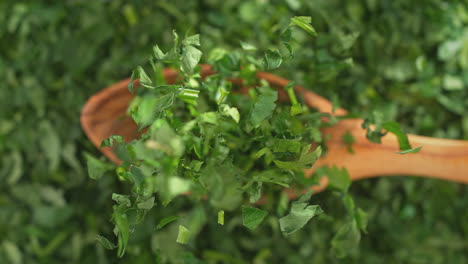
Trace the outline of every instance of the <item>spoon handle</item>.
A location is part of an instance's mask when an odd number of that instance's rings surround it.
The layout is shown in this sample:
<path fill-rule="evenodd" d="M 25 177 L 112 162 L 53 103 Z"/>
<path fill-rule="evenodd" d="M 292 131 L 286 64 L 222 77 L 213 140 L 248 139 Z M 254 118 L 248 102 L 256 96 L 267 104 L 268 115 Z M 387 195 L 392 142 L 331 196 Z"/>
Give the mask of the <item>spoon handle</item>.
<path fill-rule="evenodd" d="M 413 135 L 408 135 L 409 141 L 413 147 L 423 146 L 418 154 L 398 154 L 399 148 L 398 140 L 394 135 L 389 133 L 383 137 L 381 144 L 373 143 L 367 140 L 364 130 L 360 127 L 362 120 L 356 119 L 349 119 L 347 120 L 342 120 L 336 125 L 324 130 L 324 134 L 330 134 L 331 138 L 327 141 L 328 151 L 327 156 L 319 160 L 314 166 L 315 167 L 326 165 L 336 165 L 340 167 L 346 167 L 350 174 L 352 180 L 356 180 L 365 178 L 390 175 L 406 175 L 436 178 L 463 183 L 468 183 L 468 141 L 444 139 Z M 355 141 L 351 147 L 354 153 L 350 153 L 347 147 L 342 140 L 343 136 L 348 131 L 353 134 Z"/>

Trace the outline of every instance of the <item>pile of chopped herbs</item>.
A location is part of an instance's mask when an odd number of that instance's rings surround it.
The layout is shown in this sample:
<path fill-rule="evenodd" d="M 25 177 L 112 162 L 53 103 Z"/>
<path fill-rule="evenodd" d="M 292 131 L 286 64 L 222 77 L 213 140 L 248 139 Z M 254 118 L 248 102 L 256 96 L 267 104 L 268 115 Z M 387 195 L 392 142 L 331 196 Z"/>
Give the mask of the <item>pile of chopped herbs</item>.
<path fill-rule="evenodd" d="M 113 240 L 113 225 L 108 221 L 113 209 L 112 193 L 129 194 L 133 191 L 111 171 L 97 181 L 87 178 L 85 152 L 99 158 L 99 152 L 84 135 L 79 124 L 80 109 L 91 95 L 105 87 L 127 77 L 136 65 L 143 65 L 155 42 L 166 52 L 173 44 L 173 28 L 180 32 L 198 32 L 203 37 L 200 48 L 207 63 L 210 51 L 219 47 L 230 51 L 238 49 L 240 41 L 255 45 L 258 49 L 249 53 L 258 57 L 267 50 L 282 45 L 280 34 L 292 16 L 311 16 L 319 36 L 311 38 L 306 31 L 296 30 L 290 44 L 295 56 L 272 72 L 322 95 L 352 112 L 371 118 L 376 111 L 387 121 L 399 121 L 406 132 L 448 138 L 468 139 L 467 43 L 468 5 L 465 1 L 429 1 L 319 0 L 258 1 L 228 0 L 188 1 L 103 1 L 21 1 L 5 0 L 0 2 L 0 154 L 0 198 L 0 263 L 154 263 L 163 250 L 166 255 L 179 256 L 180 250 L 198 252 L 197 256 L 185 255 L 185 262 L 199 263 L 196 258 L 209 259 L 208 263 L 266 263 L 468 263 L 468 190 L 465 185 L 431 179 L 396 177 L 365 180 L 353 183 L 349 190 L 356 203 L 368 213 L 368 233 L 362 236 L 358 247 L 351 250 L 345 259 L 336 258 L 337 252 L 331 252 L 331 240 L 350 218 L 339 192 L 326 191 L 312 195 L 307 204 L 319 205 L 324 212 L 310 221 L 300 230 L 288 236 L 270 231 L 279 222 L 271 216 L 289 214 L 292 208 L 271 210 L 254 232 L 243 227 L 242 211 L 232 212 L 217 210 L 206 212 L 203 206 L 187 207 L 194 201 L 188 196 L 178 196 L 167 207 L 161 206 L 149 211 L 138 228 L 133 229 L 123 258 L 117 259 L 116 250 L 107 250 L 95 240 L 99 234 Z M 162 216 L 175 216 L 185 210 L 188 214 L 177 222 L 161 221 Z M 188 244 L 176 243 L 181 224 L 180 241 L 190 232 Z M 203 235 L 192 249 L 193 239 L 200 231 Z"/>
<path fill-rule="evenodd" d="M 268 69 L 279 68 L 284 58 L 293 57 L 293 51 L 289 43 L 292 39 L 292 27 L 300 27 L 313 36 L 317 35 L 309 17 L 293 17 L 288 28 L 281 32 L 284 49 L 283 53 L 278 49 L 268 49 L 259 60 L 247 52 L 256 49 L 252 44 L 241 42 L 242 50 L 232 52 L 222 49 L 214 49 L 209 55 L 208 62 L 216 73 L 203 79 L 198 64 L 202 56 L 199 34 L 188 36 L 181 40 L 174 30 L 174 46 L 166 54 L 155 44 L 150 60 L 151 74 L 147 74 L 143 66 L 138 66 L 133 72 L 128 89 L 134 93 L 134 80 L 138 79 L 142 87 L 129 106 L 128 113 L 137 124 L 140 131 L 147 129 L 141 137 L 125 144 L 123 136 L 114 135 L 103 141 L 101 147 L 113 147 L 122 164 L 116 169 L 118 177 L 134 186 L 130 194 L 112 193 L 112 199 L 116 202 L 111 219 L 115 225 L 114 234 L 118 237 L 116 245 L 101 235 L 98 239 L 108 249 L 116 248 L 119 258 L 124 255 L 129 239 L 151 209 L 160 205 L 168 207 L 176 197 L 188 192 L 189 203 L 175 215 L 160 215 L 159 231 L 153 232 L 156 237 L 167 229 L 169 224 L 178 226 L 178 235 L 172 239 L 181 244 L 190 244 L 187 248 L 176 246 L 179 252 L 175 258 L 162 249 L 158 256 L 161 262 L 181 263 L 187 254 L 199 257 L 201 252 L 189 248 L 196 248 L 199 240 L 204 238 L 203 230 L 186 227 L 192 207 L 206 215 L 206 219 L 197 223 L 202 226 L 207 225 L 210 221 L 231 228 L 245 227 L 247 232 L 255 236 L 255 230 L 269 217 L 270 233 L 281 233 L 286 237 L 303 228 L 314 216 L 324 213 L 319 205 L 310 204 L 311 190 L 292 203 L 290 210 L 288 204 L 288 194 L 282 190 L 289 187 L 299 196 L 317 182 L 315 178 L 306 177 L 304 171 L 312 166 L 322 153 L 322 137 L 320 128 L 331 123 L 321 121 L 324 116 L 331 118 L 330 113 L 313 112 L 299 102 L 294 91 L 294 82 L 284 87 L 290 98 L 290 103 L 280 103 L 278 87 L 272 87 L 264 80 L 257 80 L 256 71 Z M 345 169 L 334 168 L 327 173 L 331 187 L 338 191 L 347 210 L 349 220 L 339 229 L 330 246 L 338 258 L 357 248 L 362 231 L 366 230 L 367 214 L 361 209 L 355 207 L 353 199 L 347 193 L 350 183 L 350 178 Z M 95 179 L 101 178 L 109 166 L 88 155 L 88 173 Z M 173 84 L 165 84 L 162 70 L 166 63 L 180 71 L 179 81 Z M 231 255 L 229 248 L 218 248 L 224 254 Z M 240 92 L 242 87 L 250 88 L 246 94 Z M 248 261 L 244 256 L 237 256 L 238 261 Z M 263 205 L 257 205 L 263 197 Z M 207 261 L 212 257 L 200 257 Z M 253 258 L 262 257 L 256 253 Z M 236 77 L 239 84 L 233 83 Z"/>

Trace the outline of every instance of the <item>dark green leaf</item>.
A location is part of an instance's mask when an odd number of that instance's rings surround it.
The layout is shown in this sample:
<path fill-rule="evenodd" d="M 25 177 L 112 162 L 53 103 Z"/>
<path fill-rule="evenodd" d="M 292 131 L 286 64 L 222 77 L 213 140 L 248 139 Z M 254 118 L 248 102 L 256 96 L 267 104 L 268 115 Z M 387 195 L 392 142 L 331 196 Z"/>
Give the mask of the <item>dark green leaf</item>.
<path fill-rule="evenodd" d="M 271 116 L 276 106 L 275 102 L 277 101 L 278 96 L 277 92 L 269 89 L 260 89 L 261 93 L 254 105 L 250 115 L 250 119 L 253 125 L 257 126 L 266 119 Z"/>
<path fill-rule="evenodd" d="M 131 93 L 133 93 L 133 89 L 134 83 L 133 81 L 139 79 L 139 83 L 144 87 L 153 89 L 156 87 L 151 86 L 152 82 L 151 80 L 146 73 L 144 69 L 140 66 L 138 66 L 132 73 L 130 83 L 128 84 L 128 88 Z"/>
<path fill-rule="evenodd" d="M 105 249 L 111 250 L 117 247 L 116 245 L 109 241 L 106 237 L 98 235 L 97 234 L 96 239 Z"/>
<path fill-rule="evenodd" d="M 130 165 L 130 171 L 129 169 L 128 174 L 130 178 L 135 184 L 138 188 L 140 187 L 142 183 L 145 179 L 145 176 L 140 168 L 137 167 L 132 165 L 131 167 Z"/>
<path fill-rule="evenodd" d="M 412 148 L 408 139 L 407 135 L 401 130 L 400 125 L 399 123 L 395 122 L 387 122 L 383 124 L 383 128 L 387 131 L 393 134 L 397 137 L 400 149 L 403 152 L 398 152 L 399 154 L 416 153 L 422 148 L 421 146 L 416 148 Z"/>
<path fill-rule="evenodd" d="M 361 234 L 358 229 L 356 221 L 353 220 L 340 227 L 340 228 L 333 238 L 331 244 L 332 248 L 332 252 L 339 258 L 343 258 L 349 255 L 357 250 L 359 242 L 361 238 Z"/>
<path fill-rule="evenodd" d="M 344 143 L 346 144 L 349 153 L 354 153 L 354 151 L 352 147 L 352 145 L 355 141 L 354 136 L 348 131 L 346 131 L 342 138 Z"/>
<path fill-rule="evenodd" d="M 297 160 L 291 161 L 286 161 L 274 160 L 274 163 L 280 168 L 294 170 L 310 168 L 321 155 L 322 151 L 320 146 L 317 147 L 314 151 L 310 152 L 311 145 L 306 145 L 302 150 Z"/>
<path fill-rule="evenodd" d="M 334 167 L 329 167 L 326 169 L 329 182 L 328 184 L 330 188 L 343 192 L 347 192 L 351 184 L 351 180 L 348 172 L 346 168 L 341 168 L 341 169 L 336 166 L 332 166 Z"/>
<path fill-rule="evenodd" d="M 266 51 L 265 54 L 263 62 L 266 69 L 269 70 L 277 68 L 280 66 L 283 60 L 282 61 L 282 56 L 280 52 L 278 50 L 274 49 L 275 50 L 270 49 Z"/>
<path fill-rule="evenodd" d="M 89 154 L 85 153 L 85 157 L 87 162 L 88 174 L 91 179 L 95 179 L 96 180 L 100 178 L 104 175 L 104 173 L 112 169 L 114 167 L 111 165 L 106 163 L 99 160 L 95 158 Z"/>
<path fill-rule="evenodd" d="M 264 219 L 268 214 L 268 212 L 257 208 L 246 206 L 242 206 L 242 211 L 243 225 L 251 230 L 254 230 L 261 224 Z"/>
<path fill-rule="evenodd" d="M 358 227 L 363 231 L 361 232 L 367 233 L 368 215 L 367 213 L 360 208 L 357 208 L 356 213 L 356 220 Z"/>

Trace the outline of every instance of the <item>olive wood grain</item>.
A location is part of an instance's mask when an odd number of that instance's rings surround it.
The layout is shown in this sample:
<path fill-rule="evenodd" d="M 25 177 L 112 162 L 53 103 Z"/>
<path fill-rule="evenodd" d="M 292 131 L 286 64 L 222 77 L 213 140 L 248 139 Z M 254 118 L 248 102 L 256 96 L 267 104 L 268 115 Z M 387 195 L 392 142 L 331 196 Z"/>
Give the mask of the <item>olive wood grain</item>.
<path fill-rule="evenodd" d="M 324 135 L 328 134 L 330 138 L 327 142 L 328 151 L 326 156 L 319 159 L 311 169 L 305 170 L 308 175 L 312 174 L 315 168 L 326 165 L 334 165 L 347 168 L 352 180 L 389 175 L 416 176 L 436 178 L 463 183 L 468 183 L 468 141 L 433 138 L 414 135 L 408 135 L 410 143 L 414 146 L 423 146 L 422 150 L 416 154 L 396 154 L 399 150 L 397 138 L 390 133 L 382 138 L 382 144 L 371 143 L 366 139 L 365 132 L 361 127 L 363 121 L 359 119 L 341 119 L 335 126 L 323 129 Z M 134 96 L 128 91 L 127 86 L 130 80 L 126 79 L 111 86 L 97 93 L 88 100 L 81 113 L 81 124 L 86 134 L 95 146 L 99 147 L 102 141 L 112 135 L 123 135 L 126 141 L 138 137 L 137 126 L 126 114 L 127 107 Z M 294 87 L 307 105 L 317 109 L 321 112 L 332 113 L 332 104 L 324 98 L 298 85 Z M 289 81 L 269 73 L 259 72 L 256 77 L 268 81 L 272 86 L 281 88 L 287 85 Z M 346 132 L 351 133 L 356 141 L 351 145 L 354 153 L 350 153 L 342 139 Z M 164 75 L 168 83 L 176 82 L 177 72 L 172 69 L 164 69 Z M 110 148 L 99 149 L 114 163 L 119 164 L 119 160 Z M 205 77 L 214 73 L 209 65 L 202 65 L 202 76 Z M 334 114 L 338 116 L 347 114 L 346 110 L 340 108 L 335 110 Z M 288 100 L 285 92 L 280 89 L 280 100 Z M 326 186 L 326 177 L 320 186 L 317 190 Z M 240 84 L 242 80 L 231 80 Z"/>

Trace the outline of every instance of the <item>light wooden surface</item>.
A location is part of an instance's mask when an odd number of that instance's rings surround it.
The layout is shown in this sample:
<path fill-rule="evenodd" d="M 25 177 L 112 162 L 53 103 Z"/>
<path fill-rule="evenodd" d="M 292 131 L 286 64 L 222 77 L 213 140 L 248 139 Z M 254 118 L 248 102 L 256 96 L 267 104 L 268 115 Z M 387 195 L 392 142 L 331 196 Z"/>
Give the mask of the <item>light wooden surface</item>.
<path fill-rule="evenodd" d="M 347 168 L 352 180 L 389 175 L 417 176 L 443 179 L 463 183 L 468 183 L 468 141 L 452 140 L 409 135 L 409 140 L 413 147 L 424 146 L 419 153 L 402 155 L 396 153 L 399 149 L 396 137 L 389 133 L 382 138 L 382 144 L 376 144 L 368 141 L 365 136 L 365 131 L 361 128 L 362 120 L 358 119 L 346 119 L 339 121 L 335 126 L 322 130 L 331 136 L 327 142 L 328 152 L 326 156 L 319 159 L 312 168 L 306 171 L 309 176 L 317 167 L 325 165 L 334 165 Z M 112 135 L 123 135 L 127 141 L 138 137 L 136 124 L 126 115 L 126 109 L 133 96 L 127 89 L 128 79 L 117 83 L 103 90 L 90 98 L 85 105 L 82 111 L 81 118 L 82 127 L 93 144 L 99 147 L 103 140 Z M 300 86 L 296 86 L 296 91 L 309 106 L 317 109 L 322 112 L 331 112 L 332 104 L 324 98 Z M 267 73 L 259 72 L 256 77 L 267 80 L 272 86 L 281 88 L 287 84 L 289 80 Z M 355 142 L 352 146 L 354 154 L 349 153 L 346 146 L 342 140 L 342 135 L 348 131 L 355 137 Z M 112 162 L 121 163 L 110 148 L 102 148 L 101 150 Z M 174 82 L 177 74 L 173 69 L 165 69 L 164 74 L 169 83 Z M 213 74 L 211 67 L 202 64 L 202 75 L 205 76 Z M 336 109 L 335 115 L 343 115 L 347 113 L 345 109 Z M 286 94 L 280 89 L 280 100 L 287 100 Z M 326 184 L 326 178 L 321 185 L 317 190 L 323 188 Z"/>

